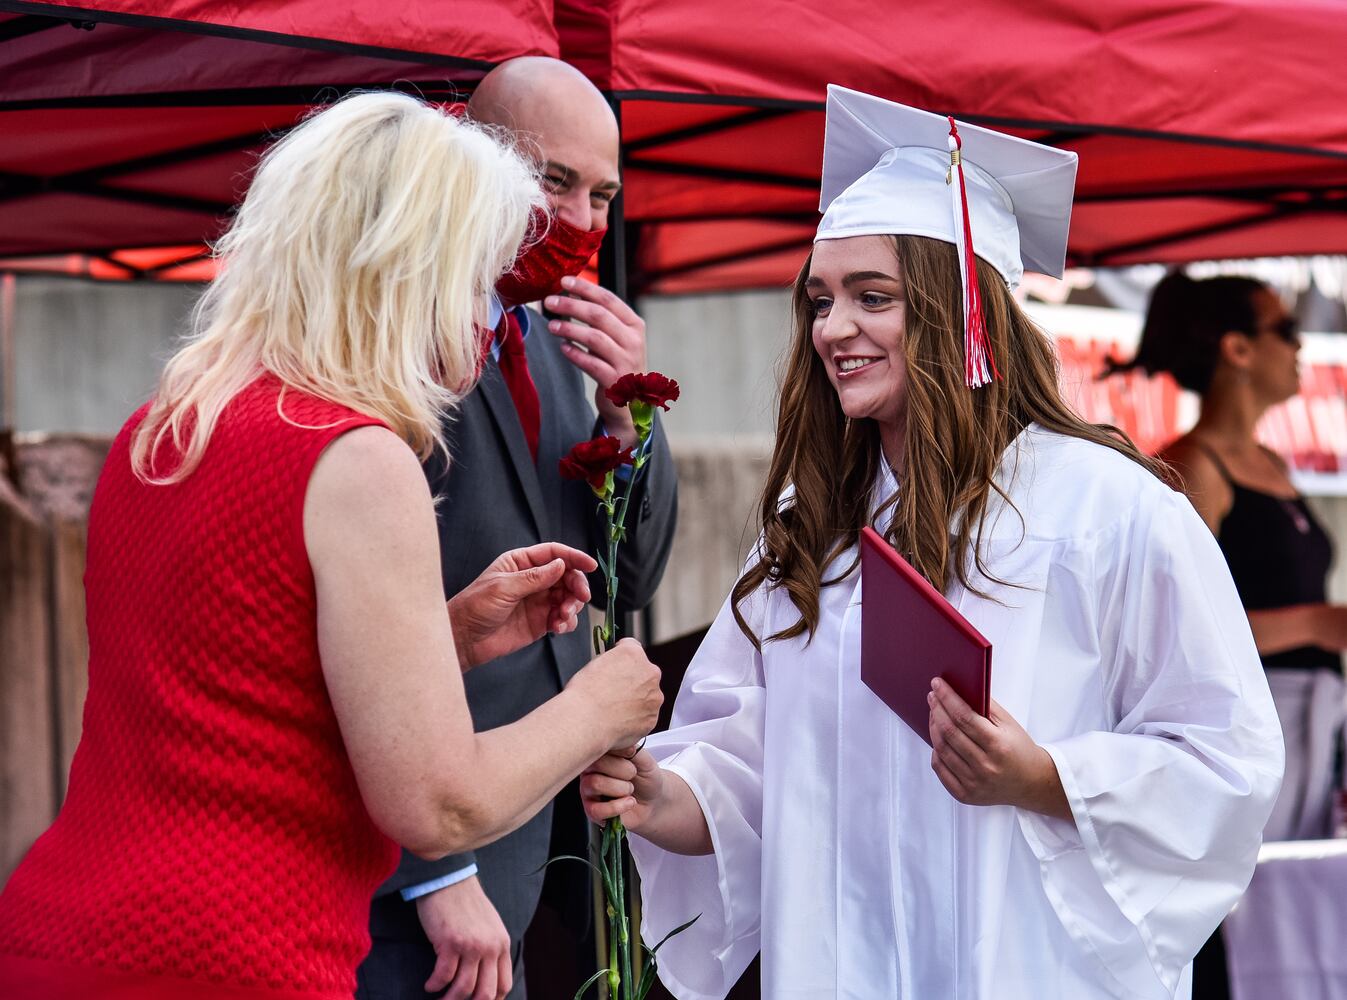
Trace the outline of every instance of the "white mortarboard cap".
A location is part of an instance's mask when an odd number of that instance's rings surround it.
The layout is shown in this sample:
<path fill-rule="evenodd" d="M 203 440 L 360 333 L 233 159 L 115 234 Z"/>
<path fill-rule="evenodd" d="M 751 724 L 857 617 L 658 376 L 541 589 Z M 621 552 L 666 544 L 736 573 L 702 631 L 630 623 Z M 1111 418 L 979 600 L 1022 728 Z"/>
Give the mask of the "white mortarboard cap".
<path fill-rule="evenodd" d="M 946 177 L 951 167 L 947 144 L 950 127 L 948 118 L 835 85 L 829 85 L 820 208 L 824 215 L 815 239 L 888 234 L 919 235 L 959 244 Z M 1059 277 L 1063 271 L 1077 164 L 1076 154 L 961 122 L 958 126 L 976 253 L 998 270 L 1012 288 L 1017 285 L 1024 268 Z"/>
<path fill-rule="evenodd" d="M 1076 154 L 983 128 L 950 119 L 839 86 L 829 85 L 820 207 L 823 216 L 815 240 L 890 234 L 918 235 L 951 243 L 960 249 L 960 267 L 964 275 L 966 331 L 970 387 L 983 384 L 997 376 L 983 329 L 978 286 L 969 282 L 963 219 L 966 211 L 973 252 L 995 267 L 1012 289 L 1018 284 L 1025 268 L 1059 277 L 1063 271 L 1077 163 Z"/>

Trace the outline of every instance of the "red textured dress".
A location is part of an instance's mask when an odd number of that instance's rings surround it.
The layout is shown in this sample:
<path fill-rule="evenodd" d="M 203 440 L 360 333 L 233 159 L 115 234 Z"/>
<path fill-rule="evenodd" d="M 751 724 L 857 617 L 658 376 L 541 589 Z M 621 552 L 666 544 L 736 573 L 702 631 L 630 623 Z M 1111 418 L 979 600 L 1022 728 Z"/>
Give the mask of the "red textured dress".
<path fill-rule="evenodd" d="M 323 448 L 346 430 L 379 422 L 340 406 L 286 389 L 267 375 L 251 385 L 226 407 L 199 467 L 177 485 L 146 485 L 131 473 L 128 444 L 145 411 L 131 418 L 111 448 L 91 505 L 86 582 L 90 680 L 81 740 L 72 764 L 68 796 L 55 823 L 34 845 L 0 894 L 0 995 L 6 997 L 243 1000 L 351 997 L 356 967 L 369 948 L 368 911 L 373 890 L 394 870 L 399 850 L 375 826 L 363 805 L 325 686 L 317 648 L 315 587 L 304 543 L 302 513 L 308 478 Z"/>

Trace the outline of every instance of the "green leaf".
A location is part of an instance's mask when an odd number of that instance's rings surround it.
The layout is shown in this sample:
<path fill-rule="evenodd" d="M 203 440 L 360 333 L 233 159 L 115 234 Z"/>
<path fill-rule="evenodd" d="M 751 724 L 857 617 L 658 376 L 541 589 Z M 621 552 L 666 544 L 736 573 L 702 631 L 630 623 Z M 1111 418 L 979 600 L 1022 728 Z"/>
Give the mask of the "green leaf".
<path fill-rule="evenodd" d="M 595 984 L 602 978 L 608 975 L 609 970 L 605 968 L 599 970 L 586 981 L 575 994 L 574 1000 L 582 1000 L 583 996 L 588 989 Z"/>
<path fill-rule="evenodd" d="M 601 552 L 596 552 L 595 557 L 600 569 L 606 578 L 609 574 L 609 568 L 606 560 Z"/>
<path fill-rule="evenodd" d="M 582 863 L 601 875 L 602 873 L 601 869 L 596 865 L 594 861 L 573 855 L 560 855 L 549 859 L 541 866 L 530 873 L 530 876 L 536 875 L 544 871 L 552 864 L 559 861 L 576 861 Z"/>
<path fill-rule="evenodd" d="M 617 888 L 614 876 L 609 870 L 606 864 L 602 864 L 600 869 L 601 879 L 604 886 L 606 898 L 610 900 L 617 898 Z"/>
<path fill-rule="evenodd" d="M 643 947 L 649 957 L 643 969 L 632 1000 L 644 1000 L 653 986 L 657 973 L 657 966 L 653 955 L 648 948 Z"/>
<path fill-rule="evenodd" d="M 688 929 L 700 919 L 701 914 L 698 915 L 672 930 L 661 939 L 659 943 L 649 950 L 653 957 L 663 945 L 672 938 L 677 935 Z"/>

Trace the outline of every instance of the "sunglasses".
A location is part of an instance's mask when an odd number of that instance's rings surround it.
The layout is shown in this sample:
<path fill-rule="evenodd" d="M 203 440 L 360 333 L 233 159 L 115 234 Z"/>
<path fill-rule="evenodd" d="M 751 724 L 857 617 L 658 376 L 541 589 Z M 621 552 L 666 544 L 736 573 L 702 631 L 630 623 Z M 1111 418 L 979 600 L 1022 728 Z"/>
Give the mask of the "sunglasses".
<path fill-rule="evenodd" d="M 1286 316 L 1274 324 L 1256 328 L 1253 332 L 1254 336 L 1265 332 L 1273 334 L 1281 340 L 1289 344 L 1297 343 L 1299 336 L 1299 329 L 1297 321 L 1294 316 Z"/>

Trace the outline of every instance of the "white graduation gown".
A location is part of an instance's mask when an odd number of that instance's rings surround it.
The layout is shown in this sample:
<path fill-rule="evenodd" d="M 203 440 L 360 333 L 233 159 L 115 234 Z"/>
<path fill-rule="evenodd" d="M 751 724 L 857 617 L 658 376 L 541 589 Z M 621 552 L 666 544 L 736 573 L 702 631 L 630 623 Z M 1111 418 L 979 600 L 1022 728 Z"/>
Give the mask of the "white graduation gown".
<path fill-rule="evenodd" d="M 985 552 L 990 574 L 1019 588 L 979 580 L 989 600 L 953 584 L 947 597 L 993 643 L 992 695 L 1053 755 L 1076 823 L 1008 807 L 957 804 L 930 769 L 931 750 L 860 681 L 860 599 L 859 571 L 822 592 L 820 625 L 814 639 L 770 642 L 758 654 L 723 607 L 690 667 L 676 703 L 671 731 L 651 737 L 646 746 L 691 786 L 707 818 L 715 853 L 691 858 L 669 854 L 636 836 L 631 841 L 642 880 L 646 942 L 699 913 L 700 920 L 659 952 L 660 977 L 680 1000 L 722 997 L 761 948 L 764 998 L 885 998 L 982 1000 L 1188 997 L 1191 959 L 1249 882 L 1283 768 L 1282 736 L 1251 633 L 1220 551 L 1189 503 L 1129 460 L 1106 448 L 1031 426 L 1008 451 L 998 476 L 1020 514 L 1001 506 L 989 520 Z M 746 603 L 746 616 L 761 637 L 799 617 L 783 591 L 761 590 Z M 891 495 L 897 487 L 885 468 L 876 495 Z"/>

